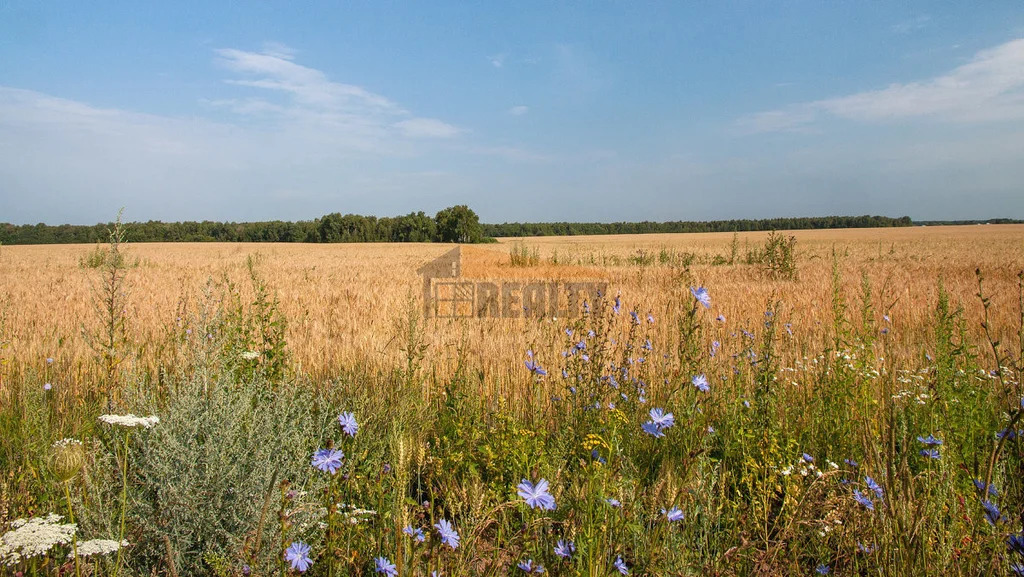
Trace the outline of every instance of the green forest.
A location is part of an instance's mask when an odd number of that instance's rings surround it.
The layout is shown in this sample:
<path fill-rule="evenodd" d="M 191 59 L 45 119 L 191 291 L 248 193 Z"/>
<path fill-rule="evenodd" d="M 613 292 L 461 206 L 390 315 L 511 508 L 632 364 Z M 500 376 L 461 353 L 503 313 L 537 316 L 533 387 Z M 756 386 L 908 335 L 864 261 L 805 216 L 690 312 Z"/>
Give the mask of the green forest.
<path fill-rule="evenodd" d="M 493 238 L 508 237 L 665 233 L 719 232 L 911 226 L 915 223 L 907 216 L 896 218 L 877 216 L 843 216 L 697 221 L 588 223 L 561 222 L 482 224 L 474 211 L 464 204 L 440 210 L 433 218 L 421 211 L 394 217 L 380 217 L 333 213 L 308 221 L 221 222 L 209 221 L 164 222 L 160 221 L 131 222 L 126 225 L 126 240 L 130 242 L 294 242 L 317 243 L 359 242 L 485 242 Z M 100 242 L 107 238 L 112 222 L 92 225 L 49 225 L 45 224 L 23 225 L 0 223 L 0 243 L 11 245 L 22 244 L 60 244 Z"/>

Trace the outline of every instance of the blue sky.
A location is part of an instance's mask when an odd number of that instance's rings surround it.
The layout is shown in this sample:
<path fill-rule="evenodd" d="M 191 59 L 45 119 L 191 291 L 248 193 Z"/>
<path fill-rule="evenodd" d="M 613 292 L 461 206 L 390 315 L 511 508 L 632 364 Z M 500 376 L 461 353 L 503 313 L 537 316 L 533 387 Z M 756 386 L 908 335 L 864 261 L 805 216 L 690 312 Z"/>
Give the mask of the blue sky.
<path fill-rule="evenodd" d="M 97 3 L 0 1 L 0 222 L 92 223 L 110 220 L 123 205 L 127 220 L 300 220 L 335 212 L 388 216 L 467 203 L 487 222 L 538 221 L 696 220 L 839 214 L 908 215 L 916 219 L 1024 218 L 1024 10 L 1019 2 L 514 2 L 419 2 Z"/>

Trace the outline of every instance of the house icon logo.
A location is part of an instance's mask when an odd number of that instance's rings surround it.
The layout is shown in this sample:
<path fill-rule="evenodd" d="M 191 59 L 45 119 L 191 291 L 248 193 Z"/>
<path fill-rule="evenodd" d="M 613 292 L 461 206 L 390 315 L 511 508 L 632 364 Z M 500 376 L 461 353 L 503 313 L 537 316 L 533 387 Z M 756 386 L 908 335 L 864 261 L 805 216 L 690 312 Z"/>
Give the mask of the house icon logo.
<path fill-rule="evenodd" d="M 555 280 L 494 280 L 468 279 L 462 277 L 462 247 L 456 247 L 416 270 L 423 280 L 422 291 L 425 318 L 465 318 L 576 317 L 587 302 L 594 302 L 607 292 L 607 283 L 583 281 L 563 282 Z"/>
<path fill-rule="evenodd" d="M 423 277 L 423 293 L 424 313 L 426 317 L 451 318 L 470 318 L 475 316 L 474 309 L 476 283 L 468 281 L 461 280 L 461 247 L 457 246 L 445 254 L 417 269 L 417 273 Z"/>

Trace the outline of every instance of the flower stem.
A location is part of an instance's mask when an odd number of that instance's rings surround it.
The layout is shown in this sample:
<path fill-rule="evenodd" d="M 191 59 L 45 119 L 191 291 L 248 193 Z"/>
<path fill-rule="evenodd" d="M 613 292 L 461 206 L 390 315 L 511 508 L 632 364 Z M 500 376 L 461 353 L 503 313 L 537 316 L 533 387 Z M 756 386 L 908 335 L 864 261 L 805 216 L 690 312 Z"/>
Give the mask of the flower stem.
<path fill-rule="evenodd" d="M 119 545 L 123 543 L 125 530 L 125 517 L 127 502 L 126 494 L 127 492 L 127 476 L 128 454 L 130 431 L 125 435 L 123 461 L 121 464 L 122 480 L 122 486 L 120 522 L 119 535 L 118 539 Z M 118 577 L 120 571 L 123 555 L 124 547 L 119 546 L 115 568 L 114 577 Z"/>
<path fill-rule="evenodd" d="M 70 498 L 69 481 L 64 481 L 63 486 L 68 509 L 70 524 L 75 524 L 73 511 Z M 75 567 L 76 575 L 77 577 L 81 577 L 81 571 L 77 547 L 77 534 L 72 534 L 72 543 Z"/>

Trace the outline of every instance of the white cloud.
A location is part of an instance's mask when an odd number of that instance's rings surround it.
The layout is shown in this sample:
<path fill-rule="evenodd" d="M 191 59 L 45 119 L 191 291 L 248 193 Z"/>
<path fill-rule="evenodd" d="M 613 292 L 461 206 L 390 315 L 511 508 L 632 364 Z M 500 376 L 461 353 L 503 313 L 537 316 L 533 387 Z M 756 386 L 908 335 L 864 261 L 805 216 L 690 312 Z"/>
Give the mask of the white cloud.
<path fill-rule="evenodd" d="M 926 81 L 891 85 L 883 89 L 862 92 L 851 95 L 797 104 L 780 109 L 759 113 L 740 119 L 739 125 L 755 132 L 791 130 L 805 128 L 827 116 L 863 122 L 872 122 L 916 118 L 927 118 L 944 121 L 969 122 L 1024 120 L 1024 39 L 1018 39 L 978 53 L 968 63 L 955 68 L 946 74 Z"/>
<path fill-rule="evenodd" d="M 925 28 L 931 20 L 930 15 L 921 15 L 916 17 L 896 24 L 890 27 L 892 31 L 897 34 L 908 34 Z"/>
<path fill-rule="evenodd" d="M 454 150 L 473 145 L 458 138 L 469 131 L 436 118 L 418 116 L 387 97 L 357 85 L 337 82 L 321 71 L 296 63 L 294 50 L 273 45 L 257 53 L 228 48 L 215 51 L 216 62 L 228 72 L 224 81 L 235 89 L 199 101 L 212 114 L 177 117 L 109 109 L 38 92 L 0 85 L 0 198 L 0 219 L 17 221 L 64 220 L 91 222 L 109 218 L 119 206 L 129 206 L 130 217 L 246 219 L 262 212 L 277 218 L 308 218 L 335 208 L 340 200 L 352 209 L 407 205 L 402 199 L 425 194 L 428 184 L 409 185 L 407 195 L 385 200 L 357 182 L 359 178 L 408 171 L 410 167 L 445 168 Z M 283 202 L 282 190 L 292 199 L 305 198 L 304 202 Z"/>
<path fill-rule="evenodd" d="M 450 138 L 460 134 L 462 130 L 451 125 L 435 119 L 427 118 L 415 118 L 398 122 L 394 125 L 406 136 L 412 138 Z"/>
<path fill-rule="evenodd" d="M 494 68 L 502 68 L 505 60 L 507 56 L 505 53 L 500 53 L 500 54 L 489 56 L 488 60 Z"/>
<path fill-rule="evenodd" d="M 522 105 L 512 106 L 507 112 L 511 115 L 516 116 L 521 116 L 527 114 L 529 111 L 529 107 Z"/>
<path fill-rule="evenodd" d="M 294 60 L 298 53 L 298 50 L 279 42 L 264 42 L 262 53 L 287 60 Z"/>
<path fill-rule="evenodd" d="M 358 86 L 330 81 L 323 72 L 300 65 L 273 52 L 249 52 L 233 49 L 216 49 L 221 65 L 234 72 L 249 76 L 250 80 L 231 79 L 226 81 L 232 84 L 283 92 L 293 97 L 295 104 L 317 109 L 363 113 L 381 113 L 402 114 L 407 113 L 388 99 Z"/>

